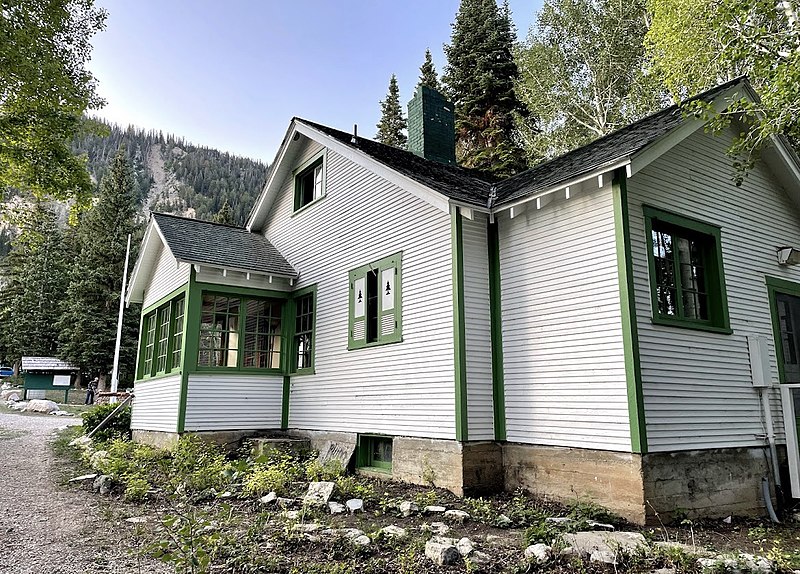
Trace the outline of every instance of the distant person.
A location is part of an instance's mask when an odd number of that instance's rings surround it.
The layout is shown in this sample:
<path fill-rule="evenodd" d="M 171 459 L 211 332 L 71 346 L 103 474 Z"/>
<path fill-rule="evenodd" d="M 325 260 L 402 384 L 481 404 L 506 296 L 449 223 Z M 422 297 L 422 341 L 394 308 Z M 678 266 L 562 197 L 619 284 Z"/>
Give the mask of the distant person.
<path fill-rule="evenodd" d="M 96 377 L 90 381 L 87 388 L 87 392 L 85 402 L 86 405 L 90 405 L 94 404 L 96 390 L 97 390 L 99 379 Z"/>

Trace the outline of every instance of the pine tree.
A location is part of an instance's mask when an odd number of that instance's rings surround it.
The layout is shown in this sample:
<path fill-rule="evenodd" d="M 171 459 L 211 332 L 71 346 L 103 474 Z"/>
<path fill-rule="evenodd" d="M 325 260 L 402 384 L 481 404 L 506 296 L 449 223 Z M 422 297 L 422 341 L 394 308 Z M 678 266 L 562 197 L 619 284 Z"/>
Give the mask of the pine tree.
<path fill-rule="evenodd" d="M 444 47 L 448 61 L 443 78 L 448 94 L 455 106 L 457 159 L 463 166 L 485 170 L 501 176 L 510 175 L 525 168 L 525 154 L 517 142 L 514 128 L 516 116 L 526 116 L 526 109 L 513 90 L 520 73 L 511 53 L 515 38 L 507 2 L 500 9 L 494 0 L 462 0 L 454 23 L 451 44 Z"/>
<path fill-rule="evenodd" d="M 233 210 L 229 204 L 228 200 L 226 198 L 222 206 L 212 219 L 213 222 L 229 225 L 235 225 Z"/>
<path fill-rule="evenodd" d="M 389 83 L 388 93 L 386 99 L 380 102 L 381 106 L 381 119 L 377 125 L 378 131 L 375 139 L 381 143 L 401 148 L 405 148 L 407 137 L 403 132 L 407 127 L 407 122 L 403 115 L 399 100 L 399 90 L 396 77 L 393 73 Z"/>
<path fill-rule="evenodd" d="M 20 232 L 12 244 L 12 249 L 2 266 L 5 284 L 0 292 L 0 320 L 6 327 L 0 333 L 5 359 L 14 363 L 24 355 L 53 356 L 57 353 L 58 330 L 56 325 L 64 307 L 72 255 L 65 231 L 59 227 L 57 212 L 50 206 L 36 200 L 32 207 L 24 209 L 13 218 Z"/>
<path fill-rule="evenodd" d="M 417 87 L 422 86 L 426 86 L 435 90 L 441 91 L 440 83 L 433 63 L 431 54 L 429 49 L 426 49 L 424 62 L 420 68 L 420 75 Z"/>
<path fill-rule="evenodd" d="M 137 207 L 133 174 L 123 148 L 116 155 L 100 185 L 100 193 L 96 205 L 84 215 L 78 227 L 76 243 L 78 251 L 67 293 L 67 305 L 61 320 L 60 356 L 101 378 L 101 390 L 112 367 L 116 337 L 118 309 L 128 233 L 132 234 L 130 262 L 131 268 L 136 258 L 136 247 L 139 242 L 140 226 L 137 220 Z M 133 306 L 125 310 L 120 358 L 120 379 L 131 378 L 134 372 L 139 315 L 138 310 Z"/>

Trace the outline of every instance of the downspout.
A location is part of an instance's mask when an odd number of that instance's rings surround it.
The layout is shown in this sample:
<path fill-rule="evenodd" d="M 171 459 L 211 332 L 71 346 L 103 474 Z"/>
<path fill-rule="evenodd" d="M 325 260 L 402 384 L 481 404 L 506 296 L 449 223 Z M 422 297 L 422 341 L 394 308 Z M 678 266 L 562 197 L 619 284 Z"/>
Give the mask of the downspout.
<path fill-rule="evenodd" d="M 782 490 L 782 486 L 779 469 L 777 451 L 775 439 L 774 426 L 769 400 L 768 392 L 771 387 L 759 387 L 758 390 L 763 413 L 766 430 L 766 436 L 768 444 L 770 463 L 773 473 L 773 478 L 777 497 Z M 772 522 L 776 523 L 780 522 L 773 507 L 769 489 L 769 481 L 765 476 L 762 480 L 762 496 L 765 507 Z"/>

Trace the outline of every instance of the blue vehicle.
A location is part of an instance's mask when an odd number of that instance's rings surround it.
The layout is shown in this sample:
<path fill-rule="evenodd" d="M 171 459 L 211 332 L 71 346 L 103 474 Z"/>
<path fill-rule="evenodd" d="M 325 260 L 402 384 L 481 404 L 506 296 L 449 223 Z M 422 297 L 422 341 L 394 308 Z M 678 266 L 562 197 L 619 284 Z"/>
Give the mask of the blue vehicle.
<path fill-rule="evenodd" d="M 0 366 L 0 378 L 4 378 L 13 376 L 13 369 L 12 367 L 4 366 Z"/>

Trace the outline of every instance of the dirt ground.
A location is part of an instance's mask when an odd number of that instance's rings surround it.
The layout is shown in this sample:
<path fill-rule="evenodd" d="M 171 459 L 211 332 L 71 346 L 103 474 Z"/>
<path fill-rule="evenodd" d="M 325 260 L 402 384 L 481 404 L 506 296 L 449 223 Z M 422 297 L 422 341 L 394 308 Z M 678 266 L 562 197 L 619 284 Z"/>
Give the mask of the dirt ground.
<path fill-rule="evenodd" d="M 79 418 L 24 415 L 0 412 L 0 550 L 0 572 L 5 574 L 114 574 L 145 572 L 169 572 L 161 563 L 150 563 L 135 557 L 133 540 L 106 520 L 105 501 L 92 496 L 89 492 L 63 489 L 59 484 L 68 478 L 72 468 L 64 469 L 48 444 L 54 431 L 67 425 L 81 423 Z"/>

